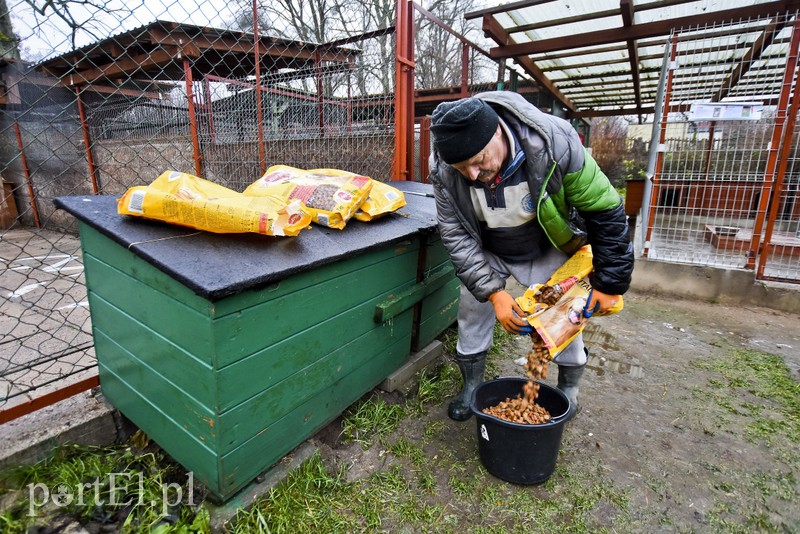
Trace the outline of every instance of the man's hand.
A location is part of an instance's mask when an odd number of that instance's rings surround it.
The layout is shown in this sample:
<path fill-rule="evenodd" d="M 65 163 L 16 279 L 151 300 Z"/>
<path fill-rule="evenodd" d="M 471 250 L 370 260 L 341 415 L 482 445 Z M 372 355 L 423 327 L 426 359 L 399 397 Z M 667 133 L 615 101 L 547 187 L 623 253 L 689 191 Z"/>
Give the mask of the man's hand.
<path fill-rule="evenodd" d="M 616 305 L 620 298 L 620 295 L 609 295 L 592 288 L 589 295 L 589 299 L 584 310 L 584 316 L 588 318 L 595 314 L 602 314 L 608 311 L 612 307 Z"/>
<path fill-rule="evenodd" d="M 508 332 L 512 334 L 520 334 L 524 328 L 530 324 L 523 318 L 526 314 L 519 306 L 513 297 L 506 291 L 501 290 L 490 295 L 488 299 L 494 306 L 495 315 L 503 328 Z"/>

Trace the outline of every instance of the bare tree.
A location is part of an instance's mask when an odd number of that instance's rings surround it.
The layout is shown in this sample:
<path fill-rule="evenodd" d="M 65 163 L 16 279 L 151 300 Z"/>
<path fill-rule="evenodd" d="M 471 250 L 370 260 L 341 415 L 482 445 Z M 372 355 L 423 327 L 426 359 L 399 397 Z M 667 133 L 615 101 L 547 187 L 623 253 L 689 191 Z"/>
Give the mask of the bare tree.
<path fill-rule="evenodd" d="M 80 33 L 84 33 L 96 40 L 102 39 L 112 32 L 102 21 L 102 17 L 97 17 L 98 14 L 115 14 L 116 20 L 122 20 L 132 14 L 132 9 L 137 6 L 128 6 L 120 8 L 113 8 L 111 0 L 21 0 L 31 8 L 37 25 L 51 17 L 60 20 L 69 30 L 70 47 L 76 48 L 77 37 Z"/>
<path fill-rule="evenodd" d="M 241 2 L 241 10 L 237 10 L 237 14 L 234 19 L 229 25 L 230 28 L 237 30 L 249 32 L 253 32 L 255 28 L 253 15 L 252 2 Z M 262 8 L 258 8 L 257 14 L 258 28 L 259 35 L 278 35 L 279 31 L 274 28 L 274 24 L 271 19 L 268 12 Z"/>
<path fill-rule="evenodd" d="M 453 35 L 426 18 L 419 18 L 416 33 L 416 66 L 415 73 L 417 86 L 425 88 L 445 87 L 460 84 L 462 43 Z M 481 38 L 479 30 L 464 19 L 464 14 L 479 8 L 477 0 L 434 0 L 427 10 L 457 33 L 473 41 Z M 483 73 L 471 72 L 471 79 L 486 77 Z M 476 61 L 470 61 L 470 65 L 475 65 Z"/>
<path fill-rule="evenodd" d="M 362 50 L 360 61 L 362 68 L 358 70 L 355 80 L 356 87 L 360 94 L 380 93 L 385 94 L 391 93 L 394 85 L 394 67 L 395 41 L 392 35 L 386 35 L 365 41 L 361 41 L 358 45 Z M 347 35 L 357 35 L 370 31 L 393 27 L 395 23 L 396 13 L 396 0 L 357 0 L 349 5 L 347 11 L 341 9 L 339 13 L 348 19 L 340 21 Z"/>
<path fill-rule="evenodd" d="M 18 48 L 19 39 L 14 33 L 7 6 L 6 0 L 0 0 L 0 58 L 20 59 L 19 46 Z"/>
<path fill-rule="evenodd" d="M 615 186 L 621 187 L 627 178 L 640 177 L 646 165 L 646 156 L 639 145 L 634 145 L 629 148 L 627 142 L 628 123 L 623 117 L 606 117 L 593 119 L 591 123 L 591 131 L 590 144 L 592 148 L 592 153 L 594 158 Z"/>
<path fill-rule="evenodd" d="M 259 0 L 259 29 L 272 35 L 316 43 L 324 43 L 345 37 L 394 26 L 396 17 L 396 0 Z M 429 88 L 450 86 L 460 84 L 462 45 L 458 38 L 425 17 L 418 17 L 415 42 L 416 82 L 419 87 Z M 347 79 L 360 94 L 379 93 L 386 94 L 392 91 L 394 84 L 394 37 L 385 36 L 354 43 L 361 51 L 358 68 L 353 69 L 353 76 Z M 444 24 L 465 37 L 476 42 L 483 37 L 477 28 L 464 19 L 464 13 L 477 9 L 479 0 L 434 0 L 427 9 Z M 473 49 L 470 62 L 470 80 L 490 81 L 496 72 L 496 63 L 477 56 Z M 243 14 L 236 22 L 242 29 L 252 29 L 252 3 L 247 0 L 238 0 Z M 343 84 L 330 83 L 329 90 L 334 91 Z"/>

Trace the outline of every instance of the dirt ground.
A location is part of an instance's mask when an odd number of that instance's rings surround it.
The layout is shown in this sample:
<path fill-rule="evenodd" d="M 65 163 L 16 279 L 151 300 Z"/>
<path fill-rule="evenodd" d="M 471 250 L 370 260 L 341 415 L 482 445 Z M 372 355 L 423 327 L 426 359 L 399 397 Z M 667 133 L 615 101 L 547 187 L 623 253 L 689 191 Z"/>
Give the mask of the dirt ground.
<path fill-rule="evenodd" d="M 435 406 L 422 418 L 405 420 L 394 435 L 365 450 L 355 444 L 339 446 L 323 432 L 316 438 L 327 462 L 346 466 L 348 479 L 356 480 L 390 468 L 395 460 L 385 449 L 402 439 L 423 444 L 430 472 L 438 480 L 434 500 L 445 505 L 444 522 L 475 532 L 497 524 L 501 531 L 514 531 L 522 526 L 533 531 L 548 531 L 687 532 L 800 532 L 800 402 L 800 317 L 764 308 L 743 308 L 629 292 L 622 314 L 592 319 L 584 335 L 591 357 L 581 387 L 581 411 L 565 428 L 556 472 L 545 485 L 522 486 L 505 483 L 483 471 L 478 459 L 475 417 L 461 424 L 447 419 L 447 401 Z M 529 337 L 516 337 L 504 346 L 504 354 L 490 359 L 490 373 L 499 376 L 521 376 L 524 368 L 513 362 L 530 348 Z M 483 499 L 459 492 L 454 478 L 476 482 Z M 559 499 L 572 500 L 545 521 L 537 507 L 548 506 Z M 551 364 L 547 382 L 555 384 L 558 369 Z M 514 505 L 523 494 L 531 498 L 533 505 Z"/>
<path fill-rule="evenodd" d="M 279 503 L 290 501 L 299 515 L 284 515 L 287 524 L 313 524 L 319 532 L 430 532 L 453 533 L 560 532 L 703 533 L 800 532 L 800 337 L 800 316 L 762 308 L 740 308 L 719 304 L 630 292 L 620 315 L 593 318 L 584 334 L 591 355 L 581 387 L 580 412 L 565 425 L 556 471 L 545 483 L 525 486 L 508 483 L 489 474 L 479 459 L 476 418 L 458 424 L 447 417 L 447 405 L 453 390 L 424 403 L 413 404 L 420 391 L 412 382 L 404 392 L 374 393 L 385 404 L 405 407 L 397 428 L 370 438 L 368 445 L 343 439 L 343 418 L 331 423 L 309 441 L 327 471 L 343 477 L 321 484 L 320 478 L 290 483 L 304 487 L 302 493 L 282 499 L 270 493 L 263 516 L 276 520 L 283 513 Z M 500 336 L 497 351 L 489 357 L 487 376 L 523 376 L 523 367 L 513 361 L 527 354 L 531 344 L 529 336 Z M 444 335 L 445 354 L 427 370 L 448 388 L 456 388 L 449 335 Z M 76 532 L 113 532 L 120 525 L 94 523 Z M 53 528 L 49 517 L 38 521 L 50 526 L 38 532 L 73 532 L 67 528 Z M 547 383 L 556 384 L 557 367 L 551 363 Z M 256 532 L 247 525 L 236 532 Z M 232 532 L 224 526 L 211 532 Z"/>

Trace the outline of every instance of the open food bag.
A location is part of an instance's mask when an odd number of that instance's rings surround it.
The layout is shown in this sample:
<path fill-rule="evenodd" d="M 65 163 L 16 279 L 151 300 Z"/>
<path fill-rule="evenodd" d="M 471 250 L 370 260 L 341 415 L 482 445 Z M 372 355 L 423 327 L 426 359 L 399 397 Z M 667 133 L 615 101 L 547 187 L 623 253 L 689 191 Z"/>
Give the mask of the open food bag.
<path fill-rule="evenodd" d="M 587 245 L 582 247 L 559 268 L 545 284 L 536 284 L 528 288 L 523 295 L 515 299 L 522 309 L 530 315 L 524 317 L 538 334 L 553 358 L 571 342 L 584 328 L 589 319 L 582 315 L 592 289 L 587 276 L 593 271 L 591 246 Z M 621 297 L 616 305 L 601 315 L 617 313 L 625 307 Z"/>
<path fill-rule="evenodd" d="M 402 191 L 386 183 L 377 180 L 373 180 L 373 187 L 368 197 L 354 216 L 355 219 L 366 222 L 379 218 L 388 213 L 394 212 L 406 205 L 405 197 Z"/>
<path fill-rule="evenodd" d="M 352 218 L 368 197 L 373 186 L 373 180 L 368 177 L 345 171 L 333 169 L 319 169 L 305 170 L 283 165 L 276 165 L 269 168 L 261 178 L 246 188 L 243 194 L 247 196 L 258 197 L 264 196 L 276 198 L 288 203 L 294 200 L 300 200 L 311 214 L 313 222 L 330 228 L 343 229 L 347 221 Z"/>
<path fill-rule="evenodd" d="M 249 232 L 273 236 L 295 236 L 310 224 L 312 218 L 299 201 L 285 202 L 269 197 L 250 197 L 190 174 L 173 171 L 166 171 L 149 185 L 132 187 L 118 201 L 118 213 L 162 221 L 216 233 L 240 233 Z"/>

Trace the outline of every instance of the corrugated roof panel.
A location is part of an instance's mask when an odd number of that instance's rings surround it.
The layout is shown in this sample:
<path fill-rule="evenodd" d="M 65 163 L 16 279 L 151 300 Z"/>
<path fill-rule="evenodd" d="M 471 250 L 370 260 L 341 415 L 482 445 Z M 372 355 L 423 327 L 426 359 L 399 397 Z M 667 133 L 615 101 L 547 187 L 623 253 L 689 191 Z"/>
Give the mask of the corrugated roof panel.
<path fill-rule="evenodd" d="M 765 92 L 772 92 L 768 78 L 770 69 L 781 69 L 780 63 L 785 61 L 791 29 L 783 12 L 781 22 L 785 27 L 774 37 L 764 32 L 774 20 L 768 18 L 769 12 L 757 8 L 771 0 L 655 0 L 647 1 L 633 0 L 632 27 L 625 27 L 619 0 L 556 0 L 540 4 L 496 13 L 494 17 L 518 46 L 529 43 L 537 48 L 553 50 L 528 56 L 563 93 L 581 108 L 607 108 L 611 101 L 621 105 L 653 105 L 668 42 L 669 25 L 659 24 L 672 21 L 675 30 L 681 30 L 677 62 L 683 72 L 675 72 L 676 87 L 685 82 L 686 99 L 693 93 L 707 99 L 716 94 L 731 98 L 761 84 Z M 729 83 L 735 69 L 766 34 L 768 43 L 757 60 L 745 66 L 741 80 L 742 87 L 737 94 L 730 87 L 720 93 L 721 84 Z M 737 24 L 712 20 L 711 14 L 730 11 L 735 20 L 738 11 L 742 20 Z M 630 53 L 636 53 L 640 96 L 637 101 L 630 57 Z M 696 80 L 685 81 L 687 71 L 696 77 L 705 75 L 704 87 L 699 87 Z M 612 35 L 619 29 L 619 40 Z M 635 35 L 634 41 L 625 35 Z"/>

